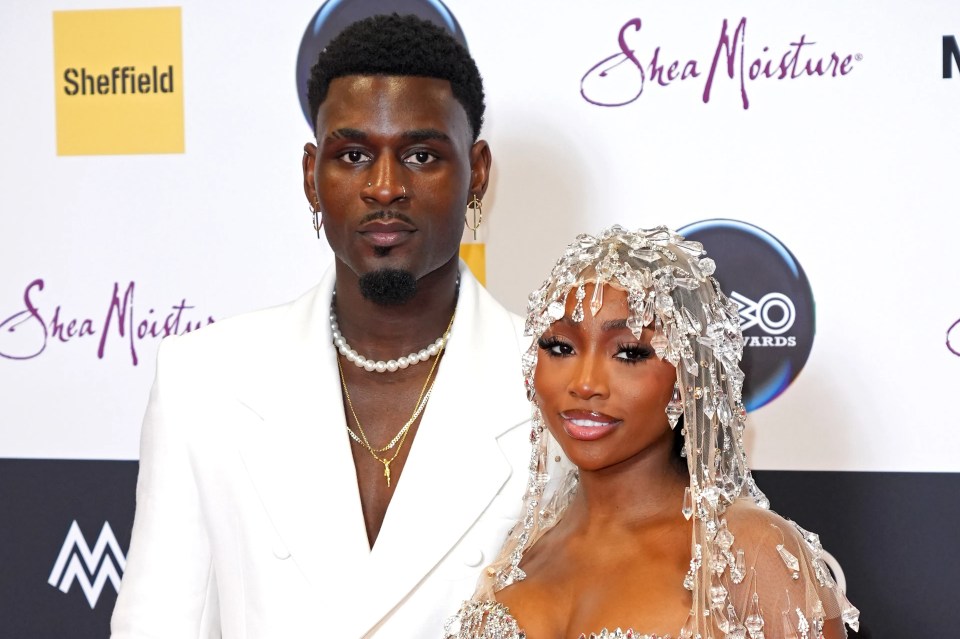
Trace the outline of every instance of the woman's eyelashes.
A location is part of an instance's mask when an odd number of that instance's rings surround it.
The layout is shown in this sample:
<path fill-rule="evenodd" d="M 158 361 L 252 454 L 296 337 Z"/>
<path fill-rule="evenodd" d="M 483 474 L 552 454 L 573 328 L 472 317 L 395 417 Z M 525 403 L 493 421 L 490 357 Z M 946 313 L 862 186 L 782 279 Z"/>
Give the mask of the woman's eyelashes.
<path fill-rule="evenodd" d="M 551 336 L 547 337 L 543 336 L 538 339 L 538 347 L 552 357 L 563 357 L 571 355 L 574 353 L 572 345 L 558 336 Z"/>
<path fill-rule="evenodd" d="M 649 346 L 637 342 L 631 343 L 625 343 L 621 342 L 617 344 L 617 350 L 616 357 L 630 364 L 634 364 L 650 358 L 653 354 L 653 349 Z"/>
<path fill-rule="evenodd" d="M 650 346 L 635 342 L 617 342 L 615 351 L 614 358 L 630 364 L 634 364 L 652 357 L 654 352 Z M 538 339 L 538 347 L 552 357 L 566 357 L 575 355 L 576 351 L 571 343 L 565 339 L 553 334 L 552 336 L 544 336 Z"/>

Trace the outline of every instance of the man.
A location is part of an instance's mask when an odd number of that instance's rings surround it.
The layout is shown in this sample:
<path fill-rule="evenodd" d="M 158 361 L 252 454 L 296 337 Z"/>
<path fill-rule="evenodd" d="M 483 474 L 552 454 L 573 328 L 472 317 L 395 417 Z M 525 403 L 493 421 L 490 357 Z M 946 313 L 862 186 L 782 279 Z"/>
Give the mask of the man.
<path fill-rule="evenodd" d="M 523 395 L 519 362 L 521 343 L 517 319 L 496 303 L 457 259 L 467 203 L 484 198 L 492 162 L 488 145 L 477 139 L 483 115 L 483 87 L 471 56 L 444 31 L 414 17 L 380 16 L 351 25 L 323 51 L 310 79 L 309 95 L 316 124 L 316 144 L 306 144 L 303 162 L 305 193 L 335 255 L 335 263 L 318 287 L 291 304 L 223 321 L 189 335 L 164 341 L 142 435 L 137 511 L 127 566 L 112 625 L 114 638 L 164 637 L 437 637 L 446 618 L 471 594 L 481 566 L 493 558 L 520 506 L 528 455 L 529 409 Z"/>

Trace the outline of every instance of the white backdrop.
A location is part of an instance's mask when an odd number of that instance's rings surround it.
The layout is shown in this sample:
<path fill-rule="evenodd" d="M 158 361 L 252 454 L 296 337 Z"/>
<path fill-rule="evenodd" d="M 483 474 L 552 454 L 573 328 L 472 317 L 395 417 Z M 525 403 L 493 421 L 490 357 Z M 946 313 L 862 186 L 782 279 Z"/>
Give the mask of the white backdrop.
<path fill-rule="evenodd" d="M 821 470 L 960 471 L 960 419 L 952 401 L 960 387 L 960 359 L 945 346 L 946 331 L 960 316 L 955 150 L 960 147 L 960 70 L 952 81 L 941 77 L 941 37 L 960 32 L 960 4 L 953 2 L 604 2 L 450 2 L 487 82 L 488 110 L 484 135 L 494 149 L 494 182 L 484 204 L 488 286 L 509 308 L 522 313 L 527 293 L 539 283 L 564 245 L 577 233 L 619 222 L 628 226 L 681 225 L 708 218 L 735 218 L 762 227 L 786 244 L 807 271 L 817 305 L 817 334 L 807 366 L 786 393 L 751 415 L 753 465 L 758 468 Z M 0 323 L 25 311 L 24 290 L 38 278 L 45 287 L 30 294 L 37 314 L 4 323 L 0 338 L 0 458 L 134 459 L 158 339 L 133 340 L 139 363 L 133 366 L 129 336 L 120 336 L 113 316 L 100 359 L 98 350 L 114 292 L 134 283 L 133 322 L 165 316 L 182 303 L 181 326 L 286 301 L 312 285 L 330 258 L 328 247 L 316 240 L 301 187 L 300 150 L 312 133 L 301 115 L 294 79 L 298 43 L 319 2 L 182 2 L 185 154 L 59 157 L 56 152 L 52 32 L 53 10 L 146 6 L 140 2 L 60 1 L 0 4 L 0 70 L 5 96 L 0 102 Z M 626 38 L 644 66 L 660 46 L 660 61 L 696 59 L 700 76 L 658 87 L 649 77 L 638 100 L 615 109 L 591 105 L 580 95 L 581 79 L 592 66 L 617 52 L 620 27 L 639 16 L 643 27 Z M 701 97 L 725 17 L 733 28 L 746 17 L 745 56 L 779 58 L 804 34 L 800 59 L 854 55 L 846 76 L 747 80 L 750 109 L 743 109 L 739 82 L 717 72 L 708 104 Z M 61 322 L 89 319 L 97 334 L 63 341 L 51 335 L 56 308 Z M 602 89 L 618 96 L 636 85 L 636 68 L 627 63 L 610 74 Z"/>

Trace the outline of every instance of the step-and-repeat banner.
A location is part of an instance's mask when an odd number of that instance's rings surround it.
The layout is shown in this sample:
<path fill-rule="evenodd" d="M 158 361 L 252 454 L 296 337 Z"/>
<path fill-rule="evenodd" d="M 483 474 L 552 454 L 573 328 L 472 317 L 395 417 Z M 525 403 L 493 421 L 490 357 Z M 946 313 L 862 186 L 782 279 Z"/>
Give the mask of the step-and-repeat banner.
<path fill-rule="evenodd" d="M 960 5 L 952 1 L 746 2 L 506 2 L 348 0 L 268 2 L 185 1 L 176 6 L 65 0 L 0 4 L 0 273 L 0 636 L 104 638 L 124 567 L 133 513 L 139 431 L 159 341 L 236 313 L 286 301 L 314 284 L 331 258 L 329 248 L 316 237 L 301 186 L 300 151 L 312 132 L 301 107 L 303 69 L 330 35 L 353 16 L 395 9 L 431 17 L 465 39 L 485 78 L 489 105 L 484 132 L 496 163 L 479 236 L 465 235 L 464 257 L 504 304 L 518 312 L 572 236 L 617 222 L 634 228 L 666 224 L 702 241 L 719 264 L 720 281 L 739 305 L 747 339 L 749 442 L 753 463 L 774 507 L 822 534 L 873 637 L 946 636 L 952 632 L 960 554 L 952 541 L 960 524 L 960 259 L 956 156 L 960 143 Z"/>

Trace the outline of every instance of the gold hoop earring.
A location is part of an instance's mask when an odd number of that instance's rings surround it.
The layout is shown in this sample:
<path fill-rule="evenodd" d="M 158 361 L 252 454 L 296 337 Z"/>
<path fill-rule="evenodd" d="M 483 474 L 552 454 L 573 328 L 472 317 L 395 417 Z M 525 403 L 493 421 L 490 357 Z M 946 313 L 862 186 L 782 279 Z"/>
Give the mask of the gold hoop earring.
<path fill-rule="evenodd" d="M 317 234 L 317 238 L 320 239 L 320 231 L 322 227 L 323 223 L 319 204 L 318 200 L 315 200 L 315 207 L 310 207 L 311 212 L 313 217 L 313 225 L 315 229 Z"/>
<path fill-rule="evenodd" d="M 468 205 L 468 210 L 473 210 L 473 222 L 472 226 L 465 213 L 464 220 L 465 226 L 473 232 L 473 239 L 477 240 L 477 232 L 482 222 L 482 203 L 474 193 Z"/>

